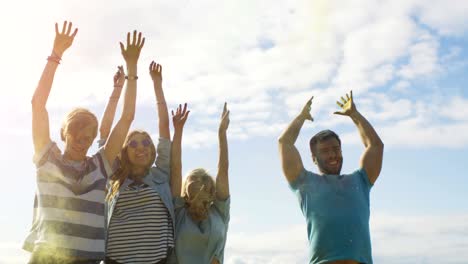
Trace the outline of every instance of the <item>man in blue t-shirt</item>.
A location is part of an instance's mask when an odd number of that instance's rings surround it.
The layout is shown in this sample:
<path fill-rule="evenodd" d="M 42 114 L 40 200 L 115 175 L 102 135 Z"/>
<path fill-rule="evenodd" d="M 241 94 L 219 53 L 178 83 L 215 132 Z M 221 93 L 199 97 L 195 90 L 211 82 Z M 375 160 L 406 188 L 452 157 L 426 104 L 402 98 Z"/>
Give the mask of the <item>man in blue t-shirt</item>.
<path fill-rule="evenodd" d="M 355 108 L 352 91 L 336 103 L 343 109 L 336 114 L 350 117 L 357 127 L 365 148 L 360 161 L 359 169 L 350 174 L 341 174 L 341 170 L 343 159 L 341 151 L 341 142 L 337 134 L 330 130 L 321 131 L 311 138 L 310 147 L 312 154 L 312 159 L 319 169 L 318 174 L 305 170 L 299 153 L 294 144 L 303 125 L 305 120 L 314 121 L 310 113 L 313 96 L 306 104 L 299 115 L 292 122 L 279 138 L 279 148 L 283 171 L 293 192 L 297 195 L 303 213 L 306 219 L 309 244 L 309 264 L 316 264 L 330 263 L 335 264 L 356 264 L 361 263 L 372 264 L 372 258 L 369 225 L 369 196 L 370 190 L 381 171 L 384 147 L 383 143 L 369 122 Z"/>

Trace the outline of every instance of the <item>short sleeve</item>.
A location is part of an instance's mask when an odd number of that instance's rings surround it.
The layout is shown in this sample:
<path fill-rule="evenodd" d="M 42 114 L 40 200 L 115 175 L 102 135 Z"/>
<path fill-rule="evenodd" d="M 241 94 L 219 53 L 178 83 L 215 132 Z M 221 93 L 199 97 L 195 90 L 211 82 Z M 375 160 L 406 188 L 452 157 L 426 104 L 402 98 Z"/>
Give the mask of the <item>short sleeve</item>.
<path fill-rule="evenodd" d="M 101 138 L 103 139 L 99 139 L 97 142 L 99 148 L 103 147 L 105 144 L 107 140 L 107 138 Z"/>
<path fill-rule="evenodd" d="M 364 168 L 361 168 L 357 170 L 352 174 L 358 175 L 360 178 L 364 186 L 365 186 L 369 189 L 371 189 L 373 186 L 370 181 L 368 176 L 367 173 Z"/>
<path fill-rule="evenodd" d="M 214 207 L 218 210 L 222 217 L 224 222 L 227 223 L 229 222 L 230 216 L 230 197 L 226 198 L 228 199 L 222 200 L 215 200 L 213 204 Z"/>
<path fill-rule="evenodd" d="M 289 187 L 294 191 L 296 191 L 300 189 L 306 182 L 307 178 L 307 174 L 308 174 L 307 170 L 303 169 L 302 170 L 299 175 L 294 181 L 290 182 L 289 183 Z"/>
<path fill-rule="evenodd" d="M 39 152 L 34 154 L 33 161 L 37 168 L 41 166 L 48 160 L 50 156 L 58 156 L 61 154 L 55 142 L 51 141 Z"/>
<path fill-rule="evenodd" d="M 97 160 L 101 169 L 105 174 L 105 178 L 109 178 L 115 171 L 117 168 L 116 164 L 118 164 L 117 162 L 117 158 L 112 162 L 113 166 L 111 166 L 105 155 L 104 150 L 105 149 L 101 147 L 98 151 L 98 152 L 92 157 Z"/>
<path fill-rule="evenodd" d="M 170 170 L 170 159 L 171 145 L 171 141 L 168 139 L 162 138 L 160 137 L 158 142 L 157 149 L 157 155 L 155 163 L 156 167 L 157 167 L 169 174 Z"/>
<path fill-rule="evenodd" d="M 174 197 L 173 199 L 174 207 L 176 211 L 181 208 L 185 207 L 185 199 L 181 197 Z"/>

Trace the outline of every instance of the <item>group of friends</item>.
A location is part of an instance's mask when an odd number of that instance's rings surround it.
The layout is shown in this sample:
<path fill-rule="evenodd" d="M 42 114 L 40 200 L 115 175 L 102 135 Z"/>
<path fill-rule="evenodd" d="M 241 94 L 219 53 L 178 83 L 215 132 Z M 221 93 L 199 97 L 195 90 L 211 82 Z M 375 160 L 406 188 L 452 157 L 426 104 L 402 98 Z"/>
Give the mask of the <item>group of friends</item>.
<path fill-rule="evenodd" d="M 172 111 L 173 135 L 171 140 L 169 113 L 162 86 L 162 66 L 152 60 L 149 66 L 149 74 L 153 82 L 158 118 L 159 138 L 156 146 L 147 130 L 129 131 L 135 116 L 139 56 L 146 40 L 137 30 L 127 34 L 126 43 L 119 43 L 126 67 L 119 66 L 114 78 L 114 87 L 100 123 L 92 112 L 83 108 L 75 108 L 65 116 L 60 133 L 64 145 L 63 153 L 50 137 L 48 112 L 46 106 L 55 74 L 64 54 L 71 46 L 78 31 L 70 22 L 65 21 L 60 29 L 56 23 L 53 48 L 32 99 L 32 129 L 37 181 L 32 228 L 24 243 L 24 249 L 32 252 L 28 263 L 63 263 L 84 264 L 101 263 L 114 264 L 140 263 L 223 264 L 230 213 L 229 168 L 227 134 L 230 113 L 225 102 L 220 118 L 218 129 L 219 153 L 217 174 L 215 179 L 203 168 L 193 169 L 182 181 L 182 139 L 184 127 L 190 112 L 185 102 Z M 372 126 L 355 108 L 352 92 L 337 103 L 343 110 L 335 113 L 350 117 L 357 127 L 365 147 L 359 169 L 348 175 L 341 175 L 342 158 L 340 138 L 333 131 L 327 130 L 317 133 L 310 141 L 312 159 L 319 169 L 318 174 L 306 170 L 294 144 L 305 121 L 313 121 L 310 111 L 313 98 L 309 99 L 301 112 L 291 123 L 279 138 L 279 148 L 283 171 L 291 189 L 297 196 L 306 221 L 309 243 L 309 263 L 334 263 L 339 264 L 372 263 L 369 223 L 369 193 L 381 170 L 383 151 L 383 144 Z M 113 126 L 118 100 L 123 99 L 122 115 Z M 88 157 L 88 152 L 99 133 L 98 152 Z"/>

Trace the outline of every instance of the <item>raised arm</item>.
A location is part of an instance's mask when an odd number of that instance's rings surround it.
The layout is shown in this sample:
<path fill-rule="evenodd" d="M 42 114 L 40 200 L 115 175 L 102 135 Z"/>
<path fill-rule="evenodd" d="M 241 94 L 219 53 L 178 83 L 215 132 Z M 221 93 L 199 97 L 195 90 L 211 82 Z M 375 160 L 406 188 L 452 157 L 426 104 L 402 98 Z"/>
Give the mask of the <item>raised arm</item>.
<path fill-rule="evenodd" d="M 60 62 L 64 52 L 71 46 L 79 29 L 75 29 L 72 34 L 72 23 L 65 22 L 60 33 L 56 22 L 55 29 L 56 34 L 51 54 L 47 59 L 47 63 L 44 69 L 41 77 L 32 99 L 32 126 L 33 142 L 36 153 L 40 152 L 51 140 L 50 138 L 48 113 L 46 108 L 46 104 L 49 96 L 56 70 Z"/>
<path fill-rule="evenodd" d="M 173 197 L 181 197 L 182 173 L 182 168 L 181 157 L 182 153 L 181 148 L 182 137 L 184 125 L 188 117 L 190 111 L 187 111 L 187 104 L 185 103 L 183 109 L 180 104 L 176 111 L 176 115 L 172 110 L 172 116 L 174 129 L 174 133 L 171 152 L 171 167 L 170 171 L 171 175 L 170 178 L 170 182 L 171 190 Z"/>
<path fill-rule="evenodd" d="M 167 105 L 165 99 L 162 87 L 162 66 L 152 61 L 149 67 L 150 74 L 153 81 L 154 90 L 156 98 L 157 109 L 158 113 L 159 131 L 159 135 L 163 138 L 170 139 L 169 120 Z"/>
<path fill-rule="evenodd" d="M 353 95 L 351 90 L 350 95 L 346 94 L 346 98 L 341 97 L 341 102 L 337 101 L 337 103 L 343 110 L 339 112 L 335 112 L 335 114 L 349 116 L 357 127 L 363 143 L 365 147 L 365 150 L 361 157 L 360 166 L 365 169 L 371 184 L 374 184 L 380 173 L 382 166 L 384 144 L 372 126 L 356 108 L 353 99 Z"/>
<path fill-rule="evenodd" d="M 229 115 L 230 112 L 227 108 L 227 102 L 224 105 L 218 132 L 219 144 L 219 150 L 218 171 L 216 179 L 216 195 L 218 200 L 225 200 L 230 196 L 229 188 L 228 167 L 229 169 L 228 151 L 228 147 L 226 131 L 227 131 L 230 122 Z"/>
<path fill-rule="evenodd" d="M 116 110 L 117 106 L 125 80 L 125 74 L 123 66 L 118 66 L 118 69 L 113 78 L 114 87 L 111 95 L 105 109 L 100 125 L 100 140 L 107 140 L 110 132 L 115 115 Z"/>
<path fill-rule="evenodd" d="M 300 174 L 300 173 L 304 168 L 301 157 L 297 149 L 294 144 L 304 123 L 305 119 L 306 120 L 314 121 L 310 113 L 312 101 L 313 97 L 307 101 L 300 114 L 291 122 L 287 128 L 278 139 L 280 157 L 282 165 L 283 172 L 288 182 L 293 182 Z"/>
<path fill-rule="evenodd" d="M 126 77 L 127 81 L 124 99 L 122 115 L 116 125 L 112 130 L 108 139 L 104 147 L 105 155 L 109 162 L 112 163 L 120 151 L 131 124 L 135 115 L 136 94 L 138 74 L 137 73 L 137 64 L 142 47 L 144 46 L 145 38 L 142 38 L 142 34 L 134 30 L 132 41 L 130 41 L 130 33 L 127 34 L 127 44 L 126 48 L 120 41 L 121 52 L 126 62 L 128 76 Z"/>

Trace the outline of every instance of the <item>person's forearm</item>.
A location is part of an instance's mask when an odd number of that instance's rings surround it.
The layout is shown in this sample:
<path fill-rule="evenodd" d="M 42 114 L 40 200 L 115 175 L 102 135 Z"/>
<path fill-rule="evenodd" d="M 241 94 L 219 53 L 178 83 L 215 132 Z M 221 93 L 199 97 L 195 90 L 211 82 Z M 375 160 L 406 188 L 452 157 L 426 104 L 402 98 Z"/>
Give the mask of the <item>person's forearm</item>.
<path fill-rule="evenodd" d="M 158 113 L 158 117 L 159 123 L 158 122 L 160 136 L 166 138 L 170 138 L 169 123 L 169 116 L 167 106 L 164 95 L 162 87 L 162 83 L 154 82 L 154 88 L 156 99 L 157 109 Z"/>
<path fill-rule="evenodd" d="M 180 197 L 181 193 L 182 175 L 182 168 L 181 157 L 182 153 L 181 149 L 182 135 L 182 130 L 178 129 L 175 129 L 174 134 L 171 151 L 171 167 L 170 171 L 171 175 L 170 179 L 171 189 L 173 197 Z"/>
<path fill-rule="evenodd" d="M 109 135 L 115 115 L 116 110 L 121 93 L 123 87 L 115 86 L 113 91 L 106 106 L 101 122 L 100 131 L 100 138 L 102 139 L 106 139 Z"/>
<path fill-rule="evenodd" d="M 350 114 L 350 117 L 357 127 L 363 143 L 366 148 L 370 146 L 379 146 L 384 144 L 372 126 L 360 112 L 356 111 L 354 113 Z"/>
<path fill-rule="evenodd" d="M 58 65 L 58 63 L 52 61 L 48 61 L 44 69 L 37 87 L 34 93 L 32 100 L 32 104 L 34 109 L 41 108 L 45 108 L 51 89 L 54 78 Z"/>
<path fill-rule="evenodd" d="M 305 120 L 304 116 L 300 114 L 289 124 L 287 128 L 281 135 L 278 139 L 280 143 L 294 145 L 298 137 L 300 131 L 303 125 Z"/>
<path fill-rule="evenodd" d="M 125 93 L 122 113 L 122 117 L 121 118 L 130 122 L 134 121 L 135 111 L 137 87 L 137 65 L 135 64 L 133 65 L 127 65 L 128 81 L 127 79 Z"/>
<path fill-rule="evenodd" d="M 218 197 L 222 199 L 226 199 L 229 195 L 229 186 L 228 171 L 229 167 L 228 148 L 227 137 L 225 129 L 224 131 L 219 131 L 218 135 L 219 141 L 219 149 L 218 172 L 216 182 Z"/>

